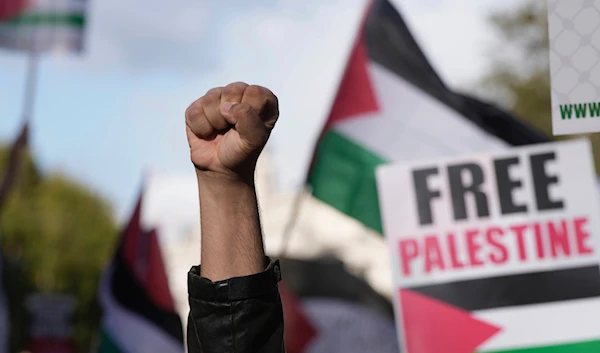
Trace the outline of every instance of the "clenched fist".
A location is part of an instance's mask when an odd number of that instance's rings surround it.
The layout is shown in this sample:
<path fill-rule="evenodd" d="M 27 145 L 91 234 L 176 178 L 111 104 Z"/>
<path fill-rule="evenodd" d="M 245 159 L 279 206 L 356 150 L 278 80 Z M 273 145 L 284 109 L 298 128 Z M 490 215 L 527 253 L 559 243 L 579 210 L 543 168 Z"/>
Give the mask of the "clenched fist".
<path fill-rule="evenodd" d="M 277 98 L 272 92 L 264 87 L 237 82 L 210 90 L 202 97 L 193 103 L 185 112 L 187 136 L 191 154 L 191 160 L 199 173 L 208 172 L 214 175 L 226 177 L 238 177 L 246 180 L 253 178 L 255 165 L 259 155 L 265 145 L 276 122 L 279 114 Z"/>

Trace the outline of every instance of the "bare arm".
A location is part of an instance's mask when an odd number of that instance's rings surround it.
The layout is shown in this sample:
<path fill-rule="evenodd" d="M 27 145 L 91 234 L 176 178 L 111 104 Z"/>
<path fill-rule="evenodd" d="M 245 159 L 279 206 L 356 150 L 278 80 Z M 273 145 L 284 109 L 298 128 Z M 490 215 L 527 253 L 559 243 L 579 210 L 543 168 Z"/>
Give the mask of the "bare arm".
<path fill-rule="evenodd" d="M 201 253 L 202 268 L 201 275 L 214 281 L 256 273 L 264 270 L 264 254 L 257 201 L 254 185 L 254 173 L 257 160 L 278 117 L 278 107 L 277 98 L 268 89 L 239 82 L 213 89 L 190 106 L 186 113 L 187 134 L 191 152 L 191 159 L 195 166 L 198 180 L 201 211 L 202 248 Z"/>
<path fill-rule="evenodd" d="M 262 239 L 262 235 L 254 181 L 235 178 L 221 178 L 197 172 L 201 212 L 201 275 L 214 281 L 218 281 L 234 277 L 246 276 L 264 271 L 266 265 Z"/>
<path fill-rule="evenodd" d="M 248 353 L 284 353 L 283 332 L 283 313 L 278 288 L 280 273 L 278 262 L 266 258 L 264 253 L 258 206 L 254 183 L 254 172 L 257 159 L 267 140 L 278 116 L 277 99 L 270 91 L 262 87 L 252 86 L 242 83 L 234 83 L 227 86 L 213 89 L 190 106 L 186 113 L 186 127 L 192 162 L 195 166 L 198 181 L 201 218 L 201 266 L 193 268 L 188 275 L 190 314 L 188 322 L 188 353 L 218 353 L 225 352 Z"/>

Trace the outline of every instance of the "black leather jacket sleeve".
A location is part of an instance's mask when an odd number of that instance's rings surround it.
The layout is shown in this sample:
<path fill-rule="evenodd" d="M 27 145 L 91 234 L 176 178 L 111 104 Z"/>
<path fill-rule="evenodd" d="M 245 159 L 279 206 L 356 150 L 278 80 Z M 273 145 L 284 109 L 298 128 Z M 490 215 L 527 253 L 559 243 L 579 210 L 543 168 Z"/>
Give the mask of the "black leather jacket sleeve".
<path fill-rule="evenodd" d="M 266 270 L 260 273 L 244 277 L 239 277 L 217 282 L 213 282 L 200 276 L 200 267 L 193 267 L 188 275 L 188 286 L 190 310 L 187 333 L 188 353 L 285 353 L 283 338 L 284 331 L 282 306 L 277 284 L 281 279 L 280 262 L 267 259 L 268 263 Z"/>

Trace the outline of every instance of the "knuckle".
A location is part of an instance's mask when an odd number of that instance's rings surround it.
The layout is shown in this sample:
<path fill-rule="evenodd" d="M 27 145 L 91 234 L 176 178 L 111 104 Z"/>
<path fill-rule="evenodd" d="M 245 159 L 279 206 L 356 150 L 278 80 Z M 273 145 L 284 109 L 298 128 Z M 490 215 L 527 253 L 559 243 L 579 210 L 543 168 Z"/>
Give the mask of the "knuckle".
<path fill-rule="evenodd" d="M 198 105 L 198 102 L 194 102 L 186 109 L 185 114 L 186 120 L 188 120 L 188 121 L 195 118 L 196 117 L 201 113 L 201 110 Z"/>
<path fill-rule="evenodd" d="M 278 104 L 278 100 L 276 96 L 268 89 L 262 86 L 252 85 L 247 87 L 244 93 L 244 97 L 249 101 L 256 105 L 255 109 L 261 113 L 267 113 L 267 111 L 277 110 Z"/>
<path fill-rule="evenodd" d="M 241 96 L 246 88 L 248 87 L 248 84 L 247 84 L 243 82 L 235 82 L 230 84 L 223 88 L 222 93 L 223 95 L 232 96 Z"/>
<path fill-rule="evenodd" d="M 250 98 L 256 99 L 257 98 L 263 98 L 263 96 L 266 96 L 266 88 L 256 85 L 249 85 L 245 90 L 244 95 Z"/>
<path fill-rule="evenodd" d="M 202 108 L 203 109 L 212 105 L 219 104 L 220 100 L 220 94 L 218 93 L 212 92 L 214 93 L 208 93 L 204 96 L 201 98 Z"/>
<path fill-rule="evenodd" d="M 207 96 L 210 95 L 218 95 L 220 96 L 223 89 L 223 87 L 216 87 L 207 91 L 205 95 Z"/>
<path fill-rule="evenodd" d="M 206 103 L 213 103 L 216 101 L 220 101 L 221 93 L 222 92 L 221 89 L 217 90 L 218 89 L 212 89 L 207 92 L 203 98 Z"/>
<path fill-rule="evenodd" d="M 248 116 L 254 114 L 254 109 L 248 104 L 238 104 L 233 107 L 234 113 L 235 114 L 239 116 Z"/>

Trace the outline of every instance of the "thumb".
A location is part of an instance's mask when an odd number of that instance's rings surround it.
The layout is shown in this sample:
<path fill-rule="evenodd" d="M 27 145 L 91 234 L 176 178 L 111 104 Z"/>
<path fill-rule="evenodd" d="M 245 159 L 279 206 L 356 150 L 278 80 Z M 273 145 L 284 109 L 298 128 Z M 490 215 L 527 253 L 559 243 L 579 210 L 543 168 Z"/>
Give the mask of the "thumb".
<path fill-rule="evenodd" d="M 234 125 L 235 129 L 239 134 L 241 139 L 247 146 L 252 151 L 262 148 L 268 139 L 269 131 L 257 112 L 253 109 L 251 105 L 243 103 L 223 103 L 221 106 L 221 112 L 223 116 L 230 124 Z"/>

